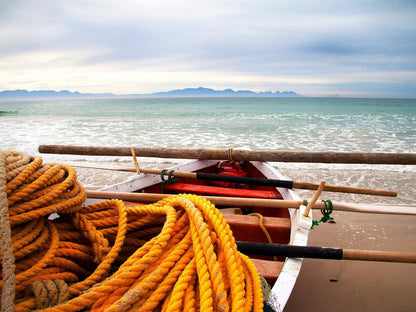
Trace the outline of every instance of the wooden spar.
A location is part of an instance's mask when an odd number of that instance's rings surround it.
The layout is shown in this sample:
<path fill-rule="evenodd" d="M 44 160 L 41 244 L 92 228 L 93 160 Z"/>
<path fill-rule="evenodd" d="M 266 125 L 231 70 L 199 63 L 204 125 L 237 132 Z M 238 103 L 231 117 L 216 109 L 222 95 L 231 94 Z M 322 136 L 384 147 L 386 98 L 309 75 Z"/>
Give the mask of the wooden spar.
<path fill-rule="evenodd" d="M 203 196 L 215 205 L 221 206 L 238 207 L 254 207 L 277 208 L 298 208 L 303 205 L 303 201 L 249 198 L 226 197 L 210 196 Z M 334 210 L 343 211 L 367 213 L 386 214 L 416 215 L 416 207 L 410 206 L 391 206 L 371 204 L 358 204 L 338 202 L 332 202 Z M 87 191 L 88 198 L 103 199 L 117 199 L 134 202 L 155 202 L 173 195 L 170 194 L 140 193 L 118 192 L 91 191 Z M 324 209 L 326 205 L 322 202 L 318 202 L 311 208 L 316 209 Z"/>
<path fill-rule="evenodd" d="M 343 186 L 325 185 L 323 191 L 338 192 L 349 193 L 362 194 L 371 195 L 386 196 L 395 197 L 397 196 L 397 192 L 391 191 L 379 190 L 360 188 L 356 188 Z M 299 189 L 303 189 L 316 190 L 319 188 L 319 184 L 303 182 L 293 182 L 293 188 Z"/>
<path fill-rule="evenodd" d="M 406 263 L 416 263 L 416 253 L 404 252 L 373 251 L 371 250 L 360 250 L 344 249 L 323 247 L 305 246 L 286 245 L 280 244 L 258 243 L 237 241 L 236 243 L 239 251 L 246 254 L 255 255 L 280 256 L 291 257 L 322 259 L 345 260 L 376 261 Z"/>
<path fill-rule="evenodd" d="M 317 200 L 321 194 L 325 187 L 325 182 L 323 181 L 322 180 L 315 194 L 311 200 L 307 205 L 305 211 L 303 215 L 308 218 L 310 211 L 315 204 Z"/>
<path fill-rule="evenodd" d="M 369 250 L 361 250 L 343 249 L 343 259 L 348 260 L 376 261 L 392 262 L 411 263 L 416 263 L 416 253 L 398 252 L 375 251 Z"/>
<path fill-rule="evenodd" d="M 253 151 L 228 149 L 230 150 L 198 149 L 182 149 L 160 148 L 150 148 L 134 147 L 135 154 L 141 157 L 173 158 L 178 159 L 213 159 L 224 160 L 249 161 L 292 162 L 321 163 L 338 163 L 361 164 L 391 164 L 412 165 L 416 165 L 416 153 L 355 153 L 333 152 L 307 152 L 285 151 L 269 151 L 263 150 Z M 131 147 L 105 147 L 83 146 L 53 145 L 39 145 L 39 153 L 60 154 L 68 154 L 98 156 L 131 156 Z"/>
<path fill-rule="evenodd" d="M 298 182 L 287 180 L 282 180 L 259 178 L 234 176 L 211 174 L 175 171 L 170 176 L 177 178 L 202 179 L 202 180 L 219 181 L 236 183 L 253 185 L 257 185 L 290 188 L 300 189 L 317 190 L 320 185 L 306 182 Z M 398 192 L 390 191 L 369 189 L 350 187 L 343 186 L 325 185 L 322 191 L 337 192 L 371 195 L 396 197 Z M 156 174 L 158 175 L 162 174 L 162 170 L 152 169 L 146 169 L 140 168 L 140 173 L 151 174 Z M 120 168 L 118 171 L 137 172 L 137 169 L 133 168 Z M 83 168 L 88 168 L 108 170 L 118 170 L 113 168 L 85 167 Z M 163 175 L 169 175 L 169 171 L 164 171 Z"/>

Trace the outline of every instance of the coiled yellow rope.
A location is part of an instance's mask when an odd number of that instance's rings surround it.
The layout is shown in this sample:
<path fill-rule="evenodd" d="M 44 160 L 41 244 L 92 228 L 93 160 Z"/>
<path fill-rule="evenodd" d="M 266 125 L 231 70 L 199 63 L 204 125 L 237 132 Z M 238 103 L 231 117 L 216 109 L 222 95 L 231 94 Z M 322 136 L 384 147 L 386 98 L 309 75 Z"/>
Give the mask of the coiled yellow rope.
<path fill-rule="evenodd" d="M 260 279 L 255 267 L 249 259 L 238 252 L 231 230 L 219 211 L 208 201 L 195 195 L 177 195 L 151 205 L 127 207 L 120 200 L 112 200 L 82 207 L 85 197 L 85 190 L 76 180 L 75 171 L 69 166 L 54 164 L 42 164 L 41 157 L 31 158 L 18 152 L 5 152 L 7 172 L 7 195 L 9 219 L 5 224 L 11 228 L 12 249 L 15 260 L 15 286 L 7 286 L 4 276 L 0 283 L 1 288 L 14 287 L 15 301 L 14 311 L 31 311 L 37 309 L 48 311 L 263 311 L 263 297 Z M 60 217 L 52 221 L 47 218 L 55 211 Z"/>

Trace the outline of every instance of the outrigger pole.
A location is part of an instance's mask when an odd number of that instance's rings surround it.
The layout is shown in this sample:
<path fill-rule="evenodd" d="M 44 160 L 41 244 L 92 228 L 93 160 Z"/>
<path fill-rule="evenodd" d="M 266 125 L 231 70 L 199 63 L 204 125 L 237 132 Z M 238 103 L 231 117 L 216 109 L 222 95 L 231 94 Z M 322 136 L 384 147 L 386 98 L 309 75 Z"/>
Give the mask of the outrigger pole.
<path fill-rule="evenodd" d="M 247 161 L 290 162 L 323 163 L 338 163 L 361 164 L 389 164 L 412 165 L 416 165 L 416 153 L 356 153 L 334 152 L 308 152 L 286 151 L 277 151 L 259 150 L 255 151 L 231 149 L 225 150 L 203 149 L 183 149 L 161 148 L 151 148 L 133 147 L 135 154 L 141 157 L 176 158 L 177 159 L 213 159 L 224 160 Z M 131 156 L 131 147 L 106 147 L 84 146 L 54 145 L 39 145 L 39 153 L 84 155 L 97 156 Z"/>

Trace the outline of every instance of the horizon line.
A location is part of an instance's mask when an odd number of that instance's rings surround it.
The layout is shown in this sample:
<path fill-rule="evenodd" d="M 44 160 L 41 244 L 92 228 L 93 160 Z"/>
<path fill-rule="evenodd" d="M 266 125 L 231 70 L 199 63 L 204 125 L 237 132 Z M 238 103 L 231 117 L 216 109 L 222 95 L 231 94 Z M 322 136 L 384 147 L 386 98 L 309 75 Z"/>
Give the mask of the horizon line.
<path fill-rule="evenodd" d="M 287 91 L 253 91 L 249 89 L 242 90 L 242 89 L 235 90 L 231 88 L 220 89 L 222 90 L 204 87 L 188 87 L 181 89 L 173 89 L 166 91 L 158 91 L 150 93 L 116 93 L 110 92 L 92 93 L 90 92 L 86 93 L 77 91 L 71 91 L 67 89 L 58 90 L 52 89 L 33 89 L 35 90 L 19 89 L 11 90 L 9 89 L 0 91 L 0 99 L 11 98 L 17 99 L 20 98 L 57 98 L 86 97 L 93 97 L 97 98 L 104 97 L 154 97 L 174 97 L 178 98 L 182 97 L 186 98 L 199 97 L 236 97 L 247 98 L 251 97 L 290 98 L 298 97 L 319 98 L 340 98 L 385 99 L 416 99 L 416 97 L 404 97 L 357 95 L 342 95 L 338 94 L 326 95 L 304 95 L 291 90 Z M 30 93 L 26 96 L 22 95 L 23 96 L 15 95 L 5 96 L 4 93 L 17 93 L 19 92 L 23 92 Z M 38 92 L 51 92 L 51 95 L 42 97 Z M 184 94 L 187 92 L 197 92 L 200 90 L 202 94 Z M 208 92 L 217 93 L 217 95 L 213 94 L 208 94 L 203 92 Z M 65 95 L 60 93 L 68 93 Z M 57 94 L 54 97 L 53 93 Z M 221 94 L 222 92 L 226 94 Z"/>

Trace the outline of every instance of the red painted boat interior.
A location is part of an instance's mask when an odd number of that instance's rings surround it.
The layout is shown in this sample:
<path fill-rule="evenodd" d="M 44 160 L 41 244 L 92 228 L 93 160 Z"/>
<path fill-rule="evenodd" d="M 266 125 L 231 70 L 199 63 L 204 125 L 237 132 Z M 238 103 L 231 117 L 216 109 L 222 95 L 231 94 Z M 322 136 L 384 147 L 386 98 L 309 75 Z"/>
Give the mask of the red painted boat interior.
<path fill-rule="evenodd" d="M 290 231 L 291 227 L 289 213 L 287 209 L 281 209 L 254 207 L 216 207 L 220 209 L 225 208 L 241 208 L 236 210 L 242 212 L 242 215 L 225 213 L 224 216 L 230 226 L 237 241 L 263 242 L 268 243 L 267 238 L 260 226 L 258 216 L 249 214 L 254 213 L 263 215 L 263 224 L 272 239 L 272 243 L 288 244 L 290 239 Z M 221 186 L 221 183 L 202 180 L 180 178 L 180 180 L 173 184 L 165 183 L 161 183 L 145 188 L 143 191 L 147 193 L 164 193 L 169 194 L 190 193 L 200 195 L 218 196 L 251 197 L 273 199 L 282 199 L 282 195 L 274 187 L 249 185 L 233 184 Z M 276 260 L 271 257 L 249 255 L 253 260 L 260 274 L 265 277 L 268 282 L 273 285 L 283 265 L 285 258 L 281 257 Z M 248 162 L 243 162 L 241 167 L 249 177 L 265 178 L 253 165 Z M 216 166 L 212 166 L 203 169 L 200 172 L 213 174 L 218 172 Z"/>

